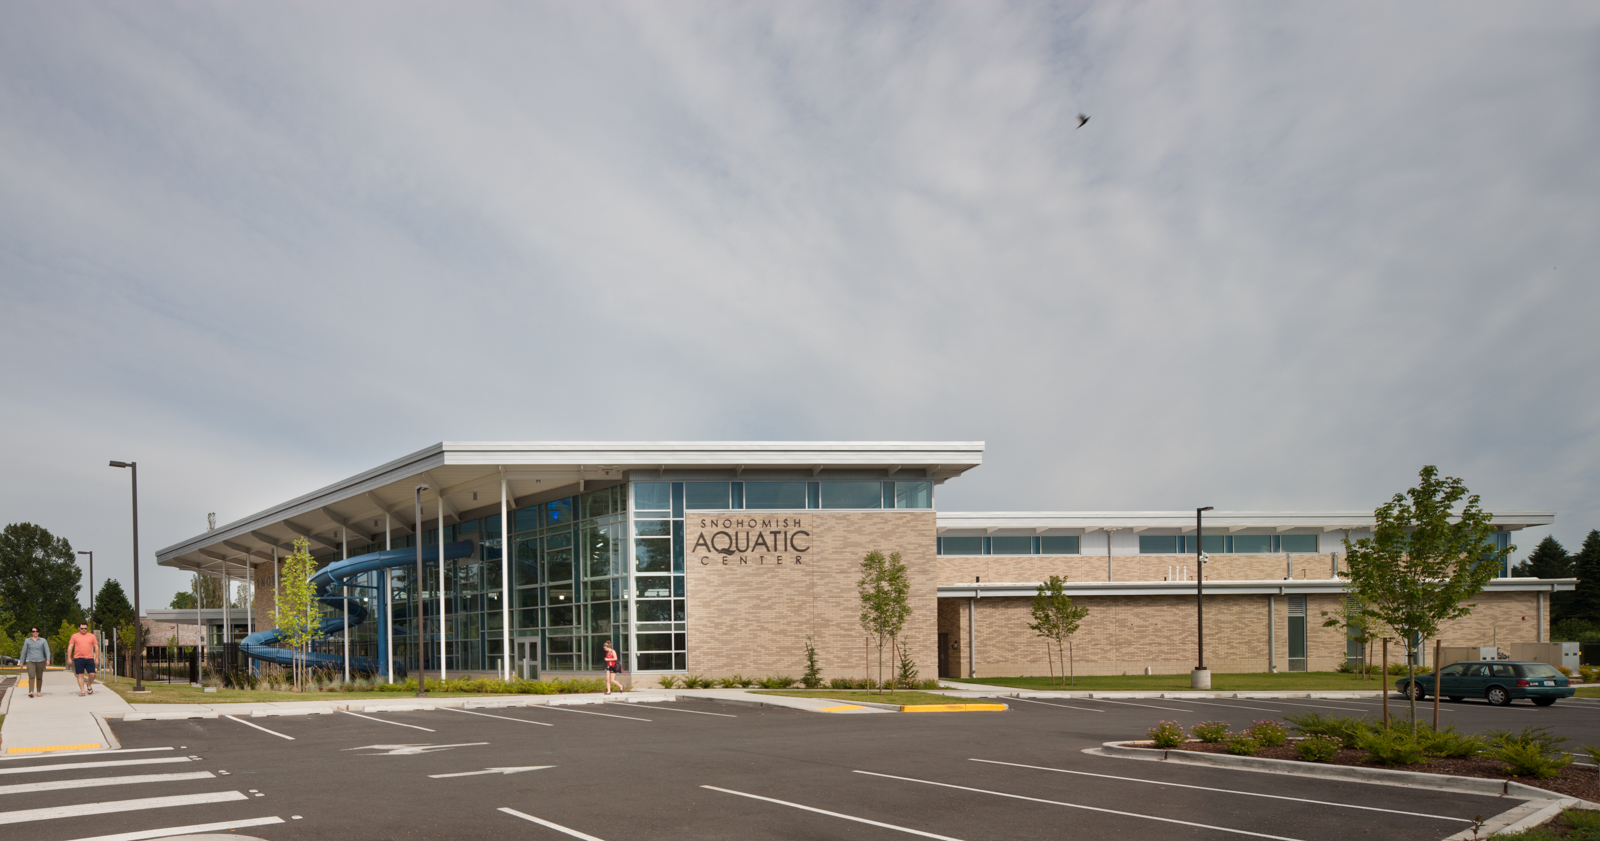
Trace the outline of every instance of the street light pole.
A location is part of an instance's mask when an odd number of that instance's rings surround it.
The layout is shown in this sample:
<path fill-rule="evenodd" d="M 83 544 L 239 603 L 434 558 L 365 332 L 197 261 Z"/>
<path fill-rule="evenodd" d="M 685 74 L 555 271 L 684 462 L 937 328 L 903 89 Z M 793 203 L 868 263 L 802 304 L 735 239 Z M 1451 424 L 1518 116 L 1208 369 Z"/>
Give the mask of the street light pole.
<path fill-rule="evenodd" d="M 1197 645 L 1198 663 L 1191 676 L 1191 689 L 1210 689 L 1210 675 L 1204 662 L 1203 584 L 1204 578 L 1203 565 L 1207 559 L 1203 552 L 1203 512 L 1213 510 L 1212 506 L 1196 508 L 1196 550 L 1197 616 Z"/>
<path fill-rule="evenodd" d="M 142 670 L 144 650 L 141 616 L 138 552 L 137 476 L 136 462 L 110 461 L 110 466 L 117 468 L 127 468 L 131 470 L 132 488 L 132 531 L 133 553 L 133 581 L 135 609 L 134 624 L 134 659 L 135 683 L 134 692 L 141 693 L 147 692 L 142 685 Z"/>
<path fill-rule="evenodd" d="M 76 554 L 89 556 L 90 609 L 90 630 L 93 631 L 96 623 L 94 615 L 94 601 L 95 595 L 93 569 L 93 550 L 79 550 Z"/>
<path fill-rule="evenodd" d="M 418 682 L 417 697 L 426 696 L 423 660 L 424 650 L 424 639 L 422 617 L 423 564 L 422 533 L 422 513 L 421 494 L 430 487 L 426 484 L 418 484 L 415 489 L 415 520 L 414 538 L 416 553 L 416 568 L 412 604 L 413 620 L 417 628 L 417 643 L 418 661 L 417 676 Z"/>

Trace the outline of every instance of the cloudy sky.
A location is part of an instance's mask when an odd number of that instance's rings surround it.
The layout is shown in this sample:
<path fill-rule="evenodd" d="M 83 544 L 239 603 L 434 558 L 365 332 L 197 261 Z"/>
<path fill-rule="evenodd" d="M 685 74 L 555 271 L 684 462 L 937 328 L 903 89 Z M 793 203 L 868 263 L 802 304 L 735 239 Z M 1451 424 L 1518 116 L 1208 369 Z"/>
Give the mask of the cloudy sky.
<path fill-rule="evenodd" d="M 440 440 L 871 439 L 984 440 L 987 464 L 941 491 L 943 509 L 1366 509 L 1410 485 L 1424 463 L 1465 479 L 1490 508 L 1557 510 L 1556 536 L 1572 547 L 1600 521 L 1600 282 L 1600 7 L 1592 3 L 1225 4 L 781 3 L 93 3 L 21 0 L 0 5 L 0 424 L 0 516 L 38 523 L 97 553 L 97 578 L 129 575 L 128 478 L 109 458 L 141 463 L 142 557 L 203 530 L 207 511 L 225 522 Z M 146 604 L 164 604 L 183 577 L 145 567 Z"/>

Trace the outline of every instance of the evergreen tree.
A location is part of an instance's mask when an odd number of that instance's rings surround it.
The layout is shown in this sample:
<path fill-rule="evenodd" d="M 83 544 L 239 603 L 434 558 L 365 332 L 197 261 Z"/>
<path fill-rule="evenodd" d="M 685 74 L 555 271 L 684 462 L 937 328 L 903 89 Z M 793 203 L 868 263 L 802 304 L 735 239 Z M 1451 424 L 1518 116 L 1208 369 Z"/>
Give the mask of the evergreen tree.
<path fill-rule="evenodd" d="M 65 538 L 56 537 L 42 527 L 29 523 L 13 523 L 0 532 L 0 596 L 13 616 L 11 624 L 6 630 L 13 636 L 37 625 L 43 633 L 65 621 L 74 621 L 82 610 L 77 601 L 82 573 L 71 545 Z"/>
<path fill-rule="evenodd" d="M 1591 623 L 1600 623 L 1600 530 L 1591 530 L 1584 540 L 1581 550 L 1575 557 L 1573 574 L 1580 580 L 1573 594 L 1572 612 L 1574 616 L 1584 619 Z"/>
<path fill-rule="evenodd" d="M 108 578 L 102 585 L 96 596 L 94 623 L 95 627 L 101 629 L 117 629 L 123 624 L 132 621 L 134 613 L 133 607 L 120 583 L 115 578 Z"/>
<path fill-rule="evenodd" d="M 1555 538 L 1546 535 L 1525 560 L 1514 566 L 1513 573 L 1514 577 L 1532 577 L 1544 579 L 1569 578 L 1574 576 L 1575 560 Z M 1550 593 L 1550 622 L 1554 625 L 1572 616 L 1576 593 L 1571 591 Z"/>

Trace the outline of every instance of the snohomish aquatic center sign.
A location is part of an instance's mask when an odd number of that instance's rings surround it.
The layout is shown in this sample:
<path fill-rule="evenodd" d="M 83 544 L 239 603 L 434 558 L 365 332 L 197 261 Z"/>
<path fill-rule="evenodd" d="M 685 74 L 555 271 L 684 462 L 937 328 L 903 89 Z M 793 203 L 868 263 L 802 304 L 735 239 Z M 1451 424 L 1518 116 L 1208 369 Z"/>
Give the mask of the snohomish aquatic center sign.
<path fill-rule="evenodd" d="M 804 518 L 788 516 L 767 518 L 733 517 L 698 517 L 699 532 L 688 553 L 699 565 L 746 566 L 773 565 L 802 565 L 812 546 L 812 533 L 804 528 Z"/>

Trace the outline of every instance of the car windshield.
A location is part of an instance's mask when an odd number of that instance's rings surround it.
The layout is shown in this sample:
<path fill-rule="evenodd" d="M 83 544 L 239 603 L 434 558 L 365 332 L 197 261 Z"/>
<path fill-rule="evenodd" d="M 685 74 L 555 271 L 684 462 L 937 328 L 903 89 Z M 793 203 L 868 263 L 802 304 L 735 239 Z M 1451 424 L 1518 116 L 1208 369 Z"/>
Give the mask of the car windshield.
<path fill-rule="evenodd" d="M 1524 676 L 1531 678 L 1558 678 L 1563 676 L 1555 667 L 1542 663 L 1533 663 L 1519 666 Z"/>

